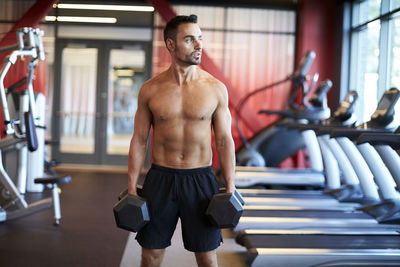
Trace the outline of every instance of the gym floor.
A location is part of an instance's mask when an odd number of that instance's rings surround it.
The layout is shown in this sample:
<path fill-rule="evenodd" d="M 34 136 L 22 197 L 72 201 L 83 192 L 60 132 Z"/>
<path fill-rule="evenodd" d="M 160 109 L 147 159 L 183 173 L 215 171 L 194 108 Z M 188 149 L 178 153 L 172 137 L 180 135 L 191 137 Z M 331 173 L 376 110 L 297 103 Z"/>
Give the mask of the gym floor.
<path fill-rule="evenodd" d="M 61 202 L 62 214 L 61 226 L 57 227 L 53 226 L 53 213 L 51 208 L 17 220 L 0 223 L 0 266 L 5 267 L 37 267 L 55 266 L 59 267 L 68 266 L 103 266 L 112 267 L 139 266 L 140 248 L 136 242 L 132 242 L 133 238 L 129 238 L 129 251 L 124 252 L 129 236 L 128 232 L 116 228 L 112 210 L 118 195 L 126 186 L 126 174 L 105 172 L 67 172 L 72 178 L 72 182 L 62 186 Z M 239 267 L 246 266 L 244 262 L 245 249 L 236 244 L 230 231 L 223 230 L 224 244 L 218 249 L 218 256 L 219 266 Z M 192 253 L 184 251 L 178 226 L 173 239 L 173 245 L 167 249 L 162 267 L 174 266 L 194 266 L 195 261 Z M 35 197 L 41 197 L 45 194 L 37 193 Z"/>

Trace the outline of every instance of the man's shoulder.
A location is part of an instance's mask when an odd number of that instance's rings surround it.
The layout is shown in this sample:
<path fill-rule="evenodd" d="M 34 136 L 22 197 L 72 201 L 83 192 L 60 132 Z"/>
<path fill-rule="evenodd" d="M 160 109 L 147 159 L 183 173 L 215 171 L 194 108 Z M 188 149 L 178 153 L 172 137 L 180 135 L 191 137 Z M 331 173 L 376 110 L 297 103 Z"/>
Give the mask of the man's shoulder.
<path fill-rule="evenodd" d="M 219 102 L 224 103 L 228 101 L 228 93 L 227 88 L 224 83 L 223 83 L 219 80 L 207 72 L 203 70 L 202 71 L 202 75 L 207 87 L 209 88 L 213 95 L 217 98 Z"/>
<path fill-rule="evenodd" d="M 151 78 L 144 83 L 142 87 L 150 88 L 158 86 L 165 81 L 166 71 L 163 72 Z"/>
<path fill-rule="evenodd" d="M 213 88 L 219 90 L 226 90 L 226 86 L 219 80 L 206 71 L 200 69 L 201 76 L 203 80 L 207 83 Z"/>
<path fill-rule="evenodd" d="M 141 90 L 142 94 L 145 94 L 149 96 L 153 95 L 162 85 L 165 81 L 165 75 L 166 77 L 165 71 L 151 78 L 142 84 Z"/>

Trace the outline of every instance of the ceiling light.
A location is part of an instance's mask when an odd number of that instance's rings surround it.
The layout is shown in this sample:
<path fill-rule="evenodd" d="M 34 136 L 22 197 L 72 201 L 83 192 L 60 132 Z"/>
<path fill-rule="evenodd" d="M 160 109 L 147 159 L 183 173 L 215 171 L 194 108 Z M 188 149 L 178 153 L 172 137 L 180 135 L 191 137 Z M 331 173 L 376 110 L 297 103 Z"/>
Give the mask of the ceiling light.
<path fill-rule="evenodd" d="M 133 76 L 134 74 L 134 70 L 132 69 L 120 69 L 116 70 L 117 75 L 120 76 Z"/>
<path fill-rule="evenodd" d="M 116 23 L 117 21 L 117 19 L 112 17 L 82 17 L 64 16 L 46 16 L 45 19 L 46 21 L 50 21 L 69 22 L 77 22 L 96 23 Z"/>
<path fill-rule="evenodd" d="M 154 11 L 154 7 L 150 6 L 136 6 L 116 5 L 104 5 L 84 4 L 54 4 L 53 7 L 55 8 L 57 7 L 61 9 L 77 9 L 98 10 L 103 10 L 124 11 L 135 11 L 148 12 L 152 12 Z"/>

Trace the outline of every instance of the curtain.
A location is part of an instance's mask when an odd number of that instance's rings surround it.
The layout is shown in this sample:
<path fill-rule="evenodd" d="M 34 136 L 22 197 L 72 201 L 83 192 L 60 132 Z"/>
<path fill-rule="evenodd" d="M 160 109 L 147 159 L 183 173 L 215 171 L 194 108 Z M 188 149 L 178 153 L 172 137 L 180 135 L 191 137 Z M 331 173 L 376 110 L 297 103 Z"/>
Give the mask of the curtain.
<path fill-rule="evenodd" d="M 241 97 L 259 88 L 282 79 L 293 72 L 294 66 L 295 36 L 295 11 L 242 8 L 208 7 L 204 6 L 185 6 L 175 5 L 174 9 L 178 15 L 185 15 L 196 14 L 203 34 L 203 48 L 239 92 Z M 290 84 L 286 83 L 259 94 L 249 99 L 247 104 L 256 113 L 261 109 L 285 109 L 290 86 Z M 170 64 L 170 57 L 163 40 L 163 29 L 166 24 L 156 12 L 155 16 L 153 38 L 153 76 L 167 69 Z M 232 127 L 233 136 L 237 148 L 241 143 L 236 128 L 237 115 L 231 107 L 233 120 Z M 278 117 L 260 115 L 265 126 L 275 121 Z M 248 138 L 255 134 L 243 125 L 245 136 Z"/>
<path fill-rule="evenodd" d="M 62 111 L 64 118 L 62 131 L 63 135 L 68 135 L 87 136 L 94 135 L 94 121 L 96 109 L 95 103 L 96 95 L 97 56 L 97 49 L 93 48 L 65 48 L 63 51 L 63 60 L 62 89 Z"/>

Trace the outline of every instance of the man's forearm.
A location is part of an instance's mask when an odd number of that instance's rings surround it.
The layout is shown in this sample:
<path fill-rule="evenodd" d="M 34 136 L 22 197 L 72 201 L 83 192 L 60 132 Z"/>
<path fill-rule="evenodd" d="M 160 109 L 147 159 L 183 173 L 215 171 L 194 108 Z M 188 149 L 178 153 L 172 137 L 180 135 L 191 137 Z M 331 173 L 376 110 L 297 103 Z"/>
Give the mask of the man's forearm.
<path fill-rule="evenodd" d="M 134 139 L 136 138 L 132 138 L 128 158 L 128 192 L 131 194 L 135 194 L 136 196 L 136 187 L 138 180 L 141 168 L 142 168 L 144 162 L 147 145 L 147 143 L 145 142 L 139 142 Z"/>
<path fill-rule="evenodd" d="M 234 143 L 232 139 L 230 138 L 222 138 L 216 142 L 216 149 L 218 154 L 219 160 L 224 178 L 226 186 L 227 191 L 228 193 L 232 193 L 235 188 L 234 180 L 235 178 L 235 156 Z"/>

